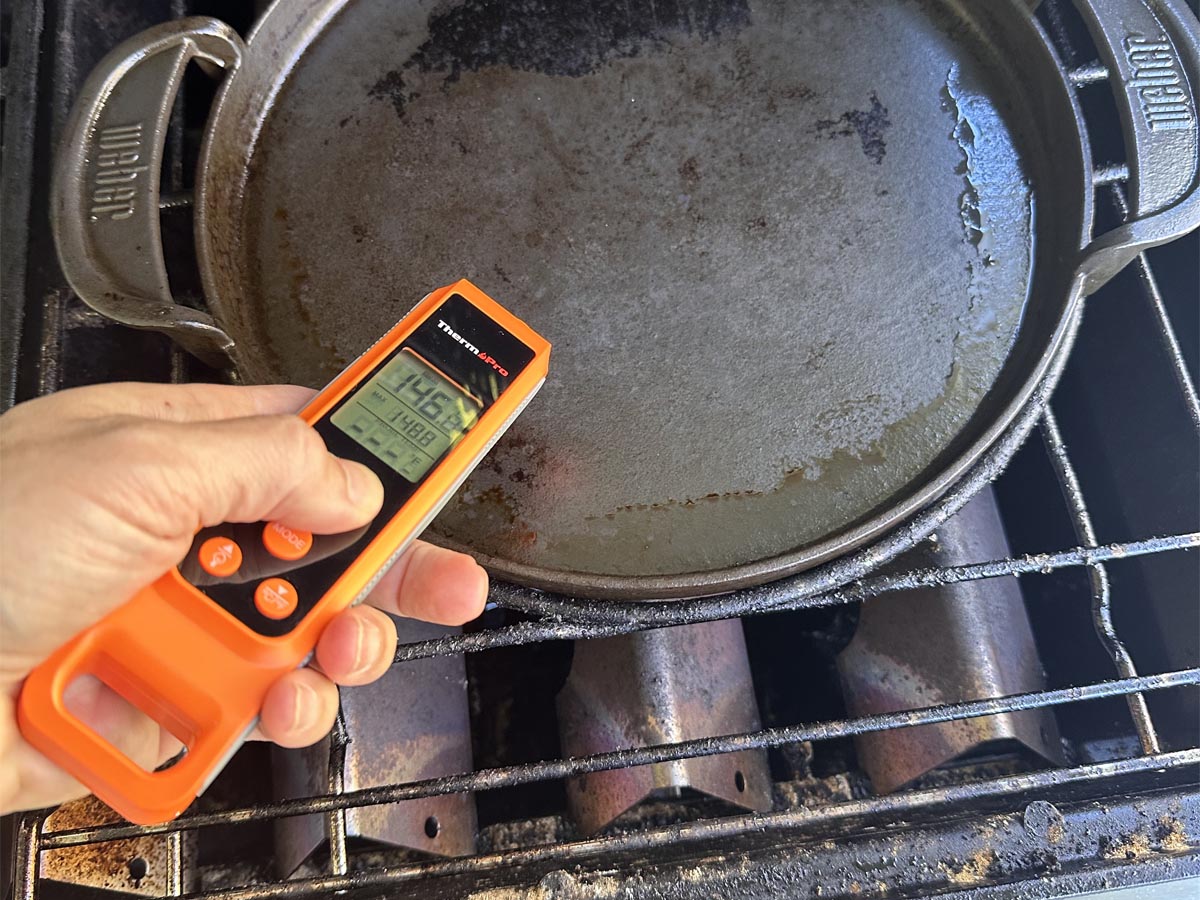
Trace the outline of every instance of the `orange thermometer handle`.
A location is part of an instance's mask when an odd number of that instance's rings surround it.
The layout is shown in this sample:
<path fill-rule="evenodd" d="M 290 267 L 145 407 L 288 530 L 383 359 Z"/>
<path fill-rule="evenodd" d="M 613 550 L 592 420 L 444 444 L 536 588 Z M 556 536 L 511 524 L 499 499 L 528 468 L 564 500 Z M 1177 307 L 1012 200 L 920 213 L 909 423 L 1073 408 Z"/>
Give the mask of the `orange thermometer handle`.
<path fill-rule="evenodd" d="M 42 702 L 20 702 L 18 711 L 20 728 L 52 761 L 92 788 L 97 796 L 135 822 L 147 824 L 169 820 L 184 810 L 223 766 L 255 723 L 268 687 L 303 661 L 280 646 L 281 654 L 250 661 L 197 624 L 171 597 L 183 587 L 168 575 L 147 588 L 61 648 L 31 673 L 23 688 L 23 698 L 38 697 Z M 76 678 L 92 674 L 168 730 L 188 747 L 186 754 L 172 767 L 154 773 L 144 770 L 70 712 L 65 702 L 65 690 Z"/>

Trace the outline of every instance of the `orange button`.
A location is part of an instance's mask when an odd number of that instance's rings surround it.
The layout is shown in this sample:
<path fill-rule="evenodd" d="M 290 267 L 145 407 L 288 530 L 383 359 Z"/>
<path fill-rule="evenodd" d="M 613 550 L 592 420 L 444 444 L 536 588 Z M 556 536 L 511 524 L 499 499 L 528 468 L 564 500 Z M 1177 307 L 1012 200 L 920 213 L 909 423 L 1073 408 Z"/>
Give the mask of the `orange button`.
<path fill-rule="evenodd" d="M 211 575 L 219 577 L 227 577 L 233 575 L 239 568 L 243 559 L 242 551 L 236 542 L 230 538 L 222 536 L 214 536 L 203 542 L 199 550 L 198 559 L 200 565 L 204 571 Z"/>
<path fill-rule="evenodd" d="M 256 607 L 260 613 L 269 618 L 278 620 L 283 619 L 290 615 L 297 607 L 298 597 L 295 589 L 292 584 L 282 578 L 275 577 L 264 580 L 257 586 L 254 597 Z"/>
<path fill-rule="evenodd" d="M 313 538 L 310 532 L 292 528 L 279 522 L 271 522 L 263 529 L 263 543 L 267 550 L 275 557 L 283 560 L 294 561 L 302 558 L 308 553 L 312 546 Z"/>

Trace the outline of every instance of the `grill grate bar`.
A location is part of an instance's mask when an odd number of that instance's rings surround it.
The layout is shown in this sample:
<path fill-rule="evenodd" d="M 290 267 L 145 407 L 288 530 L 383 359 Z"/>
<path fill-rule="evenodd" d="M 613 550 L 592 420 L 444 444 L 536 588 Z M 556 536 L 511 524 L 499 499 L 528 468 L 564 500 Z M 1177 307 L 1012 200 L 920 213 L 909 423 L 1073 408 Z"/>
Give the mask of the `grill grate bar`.
<path fill-rule="evenodd" d="M 1130 177 L 1130 171 L 1128 165 L 1124 163 L 1113 163 L 1094 168 L 1092 176 L 1093 184 L 1097 186 L 1114 184 L 1128 181 Z"/>
<path fill-rule="evenodd" d="M 344 794 L 345 784 L 344 774 L 348 736 L 344 716 L 339 708 L 334 728 L 330 735 L 328 777 L 327 788 L 331 796 L 340 796 Z M 327 815 L 327 830 L 329 837 L 329 866 L 332 876 L 345 875 L 348 871 L 346 807 L 331 809 Z"/>
<path fill-rule="evenodd" d="M 189 209 L 193 207 L 194 199 L 190 192 L 182 191 L 164 191 L 159 195 L 158 206 L 160 211 L 183 209 Z"/>
<path fill-rule="evenodd" d="M 404 866 L 381 867 L 347 876 L 301 879 L 268 885 L 253 885 L 189 895 L 189 900 L 265 900 L 269 898 L 320 897 L 352 889 L 377 889 L 413 880 L 480 872 L 494 869 L 531 866 L 545 862 L 565 863 L 604 853 L 646 852 L 695 842 L 726 842 L 744 835 L 769 831 L 801 830 L 828 834 L 836 824 L 878 817 L 895 819 L 938 810 L 950 811 L 983 800 L 1025 796 L 1050 789 L 1059 797 L 1072 786 L 1151 771 L 1160 772 L 1184 769 L 1200 764 L 1200 751 L 1192 750 L 1063 769 L 1051 769 L 979 782 L 850 801 L 829 807 L 803 808 L 761 814 L 739 815 L 657 827 L 638 832 L 611 835 L 497 853 Z"/>
<path fill-rule="evenodd" d="M 1162 294 L 1145 254 L 1141 253 L 1134 261 L 1147 299 L 1153 311 L 1163 347 L 1169 359 L 1175 380 L 1183 396 L 1193 427 L 1200 433 L 1200 397 L 1184 356 L 1173 324 L 1167 311 Z M 1111 185 L 1110 196 L 1117 211 L 1126 222 L 1130 216 L 1130 207 L 1124 190 L 1118 185 Z"/>
<path fill-rule="evenodd" d="M 1051 407 L 1047 406 L 1043 414 L 1041 428 L 1052 466 L 1062 489 L 1076 534 L 1086 547 L 1096 547 L 1098 542 L 1077 474 L 1070 460 L 1067 449 Z M 1095 630 L 1113 661 L 1119 675 L 1124 678 L 1134 678 L 1138 675 L 1132 658 L 1124 644 L 1117 635 L 1112 617 L 1110 584 L 1105 566 L 1099 562 L 1086 564 L 1093 593 L 1092 615 Z M 1144 752 L 1151 755 L 1160 751 L 1159 741 L 1143 695 L 1133 691 L 1125 697 Z"/>
<path fill-rule="evenodd" d="M 813 596 L 788 590 L 786 581 L 774 586 L 781 599 L 738 615 L 820 608 L 851 603 L 894 591 L 946 585 L 981 579 L 1051 572 L 1059 569 L 1200 547 L 1200 531 L 1090 547 L 1080 546 L 1051 553 L 1034 554 L 953 567 L 918 569 L 863 579 L 849 587 Z M 607 637 L 645 629 L 710 621 L 730 616 L 719 604 L 734 594 L 706 603 L 685 602 L 687 608 L 677 613 L 669 609 L 666 615 L 649 623 L 624 621 L 615 613 L 611 621 L 566 622 L 555 620 L 553 604 L 545 611 L 548 621 L 526 621 L 484 632 L 449 636 L 401 645 L 397 651 L 397 662 L 522 645 L 543 641 Z M 504 607 L 509 596 L 520 594 L 529 608 L 538 609 L 537 593 L 505 583 L 493 587 L 492 598 Z"/>
<path fill-rule="evenodd" d="M 1109 70 L 1100 61 L 1095 61 L 1073 68 L 1068 73 L 1068 79 L 1074 87 L 1078 88 L 1102 82 L 1109 78 Z"/>
<path fill-rule="evenodd" d="M 62 378 L 62 349 L 64 326 L 64 307 L 66 303 L 66 297 L 62 292 L 50 291 L 42 299 L 41 343 L 39 349 L 38 382 L 38 396 L 44 396 L 58 390 L 61 386 Z"/>
<path fill-rule="evenodd" d="M 188 356 L 182 349 L 177 346 L 173 345 L 171 349 L 170 358 L 170 366 L 169 379 L 172 384 L 178 384 L 187 383 L 191 381 L 188 370 Z"/>
<path fill-rule="evenodd" d="M 15 850 L 15 863 L 16 879 L 15 890 L 23 900 L 31 900 L 35 897 L 38 881 L 38 863 L 43 827 L 45 813 L 27 813 L 22 816 L 16 839 Z"/>
<path fill-rule="evenodd" d="M 811 741 L 838 739 L 878 731 L 1000 714 L 1119 696 L 1134 691 L 1153 691 L 1200 684 L 1200 667 L 1084 685 L 806 725 L 793 726 L 602 753 L 579 757 L 502 767 L 396 785 L 368 788 L 344 793 L 268 803 L 221 812 L 184 816 L 171 823 L 151 826 L 107 825 L 48 832 L 41 837 L 41 850 L 210 826 L 237 824 L 443 795 L 482 791 L 568 777 L 599 771 Z"/>
<path fill-rule="evenodd" d="M 180 831 L 176 830 L 168 833 L 166 840 L 166 853 L 167 857 L 166 868 L 166 892 L 168 897 L 180 897 L 183 892 L 183 878 L 182 835 Z"/>

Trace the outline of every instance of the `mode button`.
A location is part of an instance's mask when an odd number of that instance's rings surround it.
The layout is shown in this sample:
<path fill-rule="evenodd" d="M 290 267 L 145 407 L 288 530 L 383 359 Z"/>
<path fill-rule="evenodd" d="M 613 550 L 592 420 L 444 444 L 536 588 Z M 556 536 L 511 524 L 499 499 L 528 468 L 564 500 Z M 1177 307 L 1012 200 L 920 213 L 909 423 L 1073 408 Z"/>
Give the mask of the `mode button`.
<path fill-rule="evenodd" d="M 264 546 L 272 556 L 287 561 L 294 561 L 303 558 L 311 549 L 313 542 L 313 537 L 310 532 L 290 527 L 280 522 L 271 522 L 265 526 L 262 537 Z"/>

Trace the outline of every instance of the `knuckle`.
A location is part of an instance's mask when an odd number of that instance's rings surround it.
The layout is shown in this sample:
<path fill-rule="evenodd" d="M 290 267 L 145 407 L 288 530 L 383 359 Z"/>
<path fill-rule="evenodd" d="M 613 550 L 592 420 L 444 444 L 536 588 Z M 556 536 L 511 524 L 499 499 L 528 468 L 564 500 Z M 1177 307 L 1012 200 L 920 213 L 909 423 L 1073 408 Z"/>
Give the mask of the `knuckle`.
<path fill-rule="evenodd" d="M 297 416 L 286 415 L 278 417 L 281 438 L 289 459 L 299 480 L 323 471 L 328 464 L 328 454 L 324 441 L 315 429 Z"/>
<path fill-rule="evenodd" d="M 140 419 L 114 417 L 98 424 L 89 456 L 98 460 L 106 460 L 115 464 L 102 478 L 96 478 L 96 469 L 90 469 L 89 481 L 97 496 L 112 512 L 148 534 L 166 536 L 190 525 L 188 496 L 195 491 L 195 478 L 177 463 L 180 435 L 176 427 L 166 423 Z"/>
<path fill-rule="evenodd" d="M 319 450 L 324 451 L 324 444 L 317 432 L 304 420 L 294 415 L 277 415 L 272 417 L 277 429 L 277 436 L 279 440 L 283 441 L 290 452 L 307 454 Z"/>

